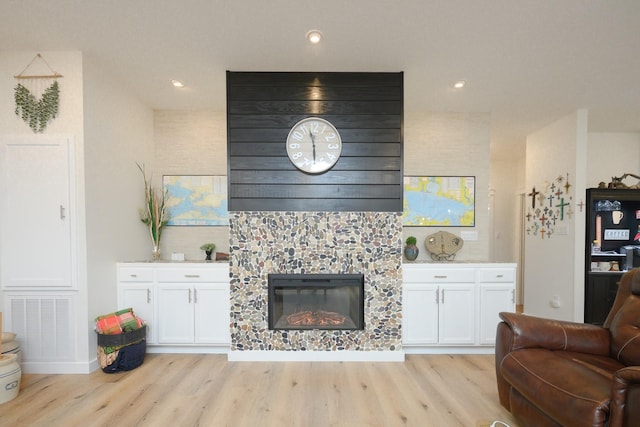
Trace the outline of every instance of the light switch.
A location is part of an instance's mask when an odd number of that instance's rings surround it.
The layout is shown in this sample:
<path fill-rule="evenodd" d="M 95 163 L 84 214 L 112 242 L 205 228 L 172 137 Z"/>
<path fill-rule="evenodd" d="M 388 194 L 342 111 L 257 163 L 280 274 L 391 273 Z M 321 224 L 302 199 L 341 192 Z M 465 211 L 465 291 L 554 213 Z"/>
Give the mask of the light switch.
<path fill-rule="evenodd" d="M 478 232 L 476 231 L 461 231 L 460 236 L 464 241 L 477 241 L 478 239 Z"/>

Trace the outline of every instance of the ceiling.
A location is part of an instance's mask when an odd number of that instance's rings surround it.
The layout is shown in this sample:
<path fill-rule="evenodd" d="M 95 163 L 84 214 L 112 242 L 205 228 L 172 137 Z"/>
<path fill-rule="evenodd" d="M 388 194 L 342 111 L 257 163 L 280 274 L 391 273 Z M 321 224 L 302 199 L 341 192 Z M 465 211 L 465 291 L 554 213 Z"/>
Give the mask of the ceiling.
<path fill-rule="evenodd" d="M 464 112 L 488 112 L 492 114 L 491 139 L 492 158 L 502 158 L 516 154 L 523 148 L 526 135 L 580 108 L 589 108 L 589 130 L 600 132 L 640 132 L 640 85 L 635 82 L 640 72 L 640 0 L 182 0 L 1 0 L 0 5 L 0 50 L 27 51 L 77 50 L 104 69 L 152 109 L 225 109 L 225 71 L 340 71 L 405 72 L 405 111 Z M 310 45 L 304 35 L 313 28 L 325 34 L 321 45 Z M 187 87 L 178 90 L 169 85 L 172 79 L 183 80 Z M 464 90 L 453 90 L 452 84 L 461 79 L 468 81 Z"/>

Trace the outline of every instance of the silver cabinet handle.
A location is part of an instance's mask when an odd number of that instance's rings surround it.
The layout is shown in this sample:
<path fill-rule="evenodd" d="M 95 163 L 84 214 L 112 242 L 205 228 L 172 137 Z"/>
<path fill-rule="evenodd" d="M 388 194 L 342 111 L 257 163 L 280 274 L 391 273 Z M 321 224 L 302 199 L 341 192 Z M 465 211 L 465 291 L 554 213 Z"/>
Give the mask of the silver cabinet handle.
<path fill-rule="evenodd" d="M 512 303 L 516 304 L 515 303 L 516 301 L 515 298 L 515 289 L 513 289 L 512 292 Z"/>
<path fill-rule="evenodd" d="M 505 277 L 501 274 L 496 275 L 497 278 L 500 278 Z"/>
<path fill-rule="evenodd" d="M 151 301 L 151 289 L 149 288 L 147 288 L 147 303 L 150 303 Z"/>
<path fill-rule="evenodd" d="M 434 275 L 434 278 L 439 279 L 445 279 L 449 276 L 445 275 Z"/>
<path fill-rule="evenodd" d="M 189 288 L 188 291 L 188 302 L 190 305 L 191 301 L 191 288 Z"/>
<path fill-rule="evenodd" d="M 185 274 L 184 277 L 187 278 L 198 278 L 201 276 L 197 274 Z"/>
<path fill-rule="evenodd" d="M 442 304 L 446 303 L 445 302 L 445 291 L 443 288 L 441 294 L 442 300 Z"/>
<path fill-rule="evenodd" d="M 439 294 L 440 290 L 438 289 L 436 289 L 436 296 L 435 300 L 436 304 L 439 304 Z"/>
<path fill-rule="evenodd" d="M 194 304 L 197 303 L 197 289 L 194 288 Z"/>
<path fill-rule="evenodd" d="M 60 205 L 60 219 L 63 220 L 65 219 L 66 215 L 65 207 L 62 205 Z"/>

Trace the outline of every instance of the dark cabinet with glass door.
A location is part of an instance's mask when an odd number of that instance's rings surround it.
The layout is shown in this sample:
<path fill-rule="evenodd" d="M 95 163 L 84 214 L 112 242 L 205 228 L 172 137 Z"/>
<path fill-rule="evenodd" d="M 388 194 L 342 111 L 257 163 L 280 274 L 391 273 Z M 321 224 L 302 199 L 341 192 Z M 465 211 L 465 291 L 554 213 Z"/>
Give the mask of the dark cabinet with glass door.
<path fill-rule="evenodd" d="M 586 190 L 585 292 L 584 322 L 602 325 L 613 303 L 619 280 L 625 270 L 640 266 L 640 190 L 620 189 L 603 189 L 595 188 Z"/>

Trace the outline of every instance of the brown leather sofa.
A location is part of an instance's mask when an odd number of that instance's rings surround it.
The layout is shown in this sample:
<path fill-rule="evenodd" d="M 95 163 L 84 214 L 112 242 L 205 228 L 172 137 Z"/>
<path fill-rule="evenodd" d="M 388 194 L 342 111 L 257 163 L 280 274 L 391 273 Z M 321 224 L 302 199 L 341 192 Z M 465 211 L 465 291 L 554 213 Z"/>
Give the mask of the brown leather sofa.
<path fill-rule="evenodd" d="M 633 269 L 622 276 L 614 304 L 603 326 L 546 319 L 516 313 L 500 313 L 503 322 L 498 324 L 495 358 L 498 390 L 501 404 L 526 426 L 602 426 L 613 427 L 640 426 L 640 323 L 640 269 Z"/>

